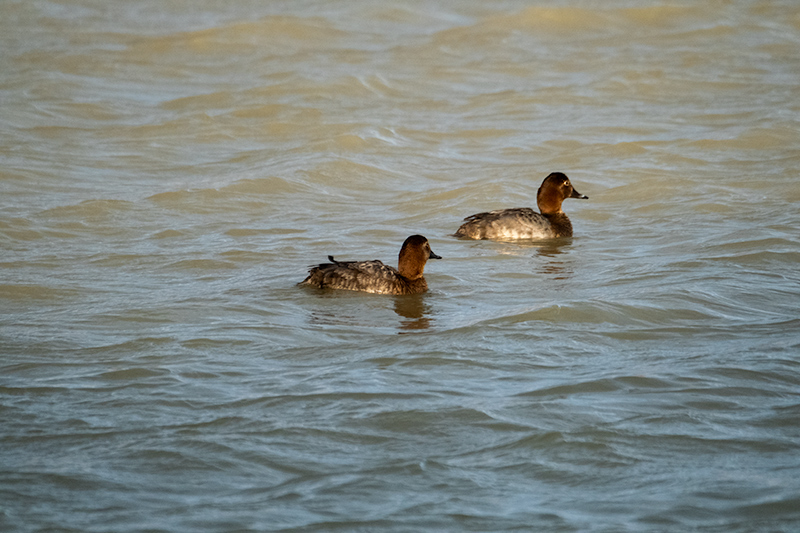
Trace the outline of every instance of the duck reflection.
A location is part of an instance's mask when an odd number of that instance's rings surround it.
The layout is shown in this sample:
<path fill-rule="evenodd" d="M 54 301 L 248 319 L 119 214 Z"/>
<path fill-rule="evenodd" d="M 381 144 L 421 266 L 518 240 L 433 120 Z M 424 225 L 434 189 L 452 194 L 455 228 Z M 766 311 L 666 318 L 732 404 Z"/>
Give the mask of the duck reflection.
<path fill-rule="evenodd" d="M 390 320 L 392 310 L 400 319 L 399 328 L 401 332 L 427 329 L 431 327 L 434 321 L 431 317 L 431 306 L 425 303 L 426 295 L 422 294 L 396 296 L 392 297 L 392 306 L 384 305 L 390 303 L 383 297 L 354 292 L 342 294 L 343 291 L 320 291 L 313 296 L 321 300 L 336 300 L 337 302 L 333 308 L 326 306 L 313 310 L 308 317 L 311 323 L 323 325 L 351 325 L 381 327 L 397 324 L 395 320 Z"/>
<path fill-rule="evenodd" d="M 565 280 L 571 278 L 573 274 L 572 261 L 569 260 L 569 254 L 565 255 L 565 247 L 571 245 L 572 239 L 556 239 L 537 246 L 535 252 L 534 257 L 540 257 L 546 260 L 540 267 L 541 273 L 553 276 L 554 279 Z M 559 258 L 562 254 L 564 257 Z"/>
<path fill-rule="evenodd" d="M 425 304 L 424 300 L 425 296 L 421 294 L 415 295 L 399 296 L 394 298 L 394 311 L 402 318 L 408 320 L 402 320 L 400 328 L 402 330 L 408 331 L 428 329 L 432 323 L 432 319 L 428 316 L 430 313 L 430 306 Z"/>

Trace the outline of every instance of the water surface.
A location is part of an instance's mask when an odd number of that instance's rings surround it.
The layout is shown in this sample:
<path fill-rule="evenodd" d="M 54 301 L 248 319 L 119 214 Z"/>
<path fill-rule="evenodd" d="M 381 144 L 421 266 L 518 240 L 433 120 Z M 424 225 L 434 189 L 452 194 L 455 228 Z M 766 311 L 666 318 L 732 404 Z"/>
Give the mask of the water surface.
<path fill-rule="evenodd" d="M 800 275 L 800 181 L 800 8 L 789 0 L 712 2 L 461 2 L 272 2 L 28 0 L 0 6 L 0 479 L 0 527 L 10 531 L 790 531 L 800 528 Z M 444 259 L 427 265 L 428 294 L 405 298 L 296 288 L 309 266 L 326 259 L 380 259 L 393 264 L 404 238 L 421 232 Z M 564 171 L 589 201 L 566 200 L 575 238 L 534 243 L 460 241 L 450 236 L 465 215 L 496 208 L 534 206 L 536 189 L 550 171 Z"/>

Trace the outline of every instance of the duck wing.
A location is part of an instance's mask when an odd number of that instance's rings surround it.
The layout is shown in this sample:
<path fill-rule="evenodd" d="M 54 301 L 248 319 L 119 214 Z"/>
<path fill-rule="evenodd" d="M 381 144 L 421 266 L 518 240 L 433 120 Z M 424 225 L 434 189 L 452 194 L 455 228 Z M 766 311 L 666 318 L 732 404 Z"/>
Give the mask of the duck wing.
<path fill-rule="evenodd" d="M 480 213 L 466 217 L 463 224 L 457 229 L 455 236 L 466 237 L 474 239 L 518 239 L 547 238 L 555 236 L 553 232 L 549 221 L 546 217 L 530 208 L 511 208 Z"/>
<path fill-rule="evenodd" d="M 390 293 L 395 292 L 397 286 L 401 281 L 401 276 L 396 269 L 383 263 L 379 260 L 363 261 L 337 261 L 330 255 L 328 258 L 331 262 L 312 267 L 309 271 L 309 276 L 302 282 L 322 288 L 329 288 L 380 293 Z"/>

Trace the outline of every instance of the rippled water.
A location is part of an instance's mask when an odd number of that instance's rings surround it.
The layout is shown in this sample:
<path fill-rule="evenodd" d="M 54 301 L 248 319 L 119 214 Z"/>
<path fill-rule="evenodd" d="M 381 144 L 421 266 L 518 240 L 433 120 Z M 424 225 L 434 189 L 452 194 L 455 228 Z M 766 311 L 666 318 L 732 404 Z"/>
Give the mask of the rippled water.
<path fill-rule="evenodd" d="M 11 531 L 792 531 L 800 528 L 800 180 L 800 7 L 792 0 L 683 2 L 583 1 L 521 2 L 320 2 L 24 0 L 0 4 L 0 490 L 0 529 Z M 424 233 L 443 260 L 428 264 L 429 293 L 415 298 L 323 292 L 296 287 L 309 266 L 326 258 L 394 260 L 405 236 Z M 576 231 L 571 240 L 539 243 L 462 242 L 450 236 L 467 214 L 504 207 L 532 206 L 540 180 L 558 169 L 591 199 L 564 203 Z"/>

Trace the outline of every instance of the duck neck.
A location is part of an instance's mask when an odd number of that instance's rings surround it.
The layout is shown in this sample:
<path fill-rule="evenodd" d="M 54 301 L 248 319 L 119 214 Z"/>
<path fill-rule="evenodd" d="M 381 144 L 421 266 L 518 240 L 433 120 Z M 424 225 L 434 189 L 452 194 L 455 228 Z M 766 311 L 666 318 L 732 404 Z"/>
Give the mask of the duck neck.
<path fill-rule="evenodd" d="M 573 233 L 572 223 L 565 213 L 561 212 L 550 214 L 542 214 L 548 219 L 555 234 L 555 237 L 571 237 Z"/>
<path fill-rule="evenodd" d="M 551 195 L 543 195 L 539 194 L 537 198 L 537 205 L 541 213 L 546 216 L 561 214 L 563 214 L 561 209 L 562 205 L 562 200 Z"/>
<path fill-rule="evenodd" d="M 423 277 L 423 273 L 426 260 L 425 256 L 419 253 L 419 251 L 410 247 L 404 246 L 401 250 L 398 259 L 398 272 L 404 277 L 410 280 L 415 280 Z"/>
<path fill-rule="evenodd" d="M 423 271 L 424 267 L 417 262 L 413 261 L 402 261 L 402 259 L 399 263 L 398 268 L 399 273 L 404 277 L 410 280 L 414 280 L 419 279 L 423 277 Z"/>

